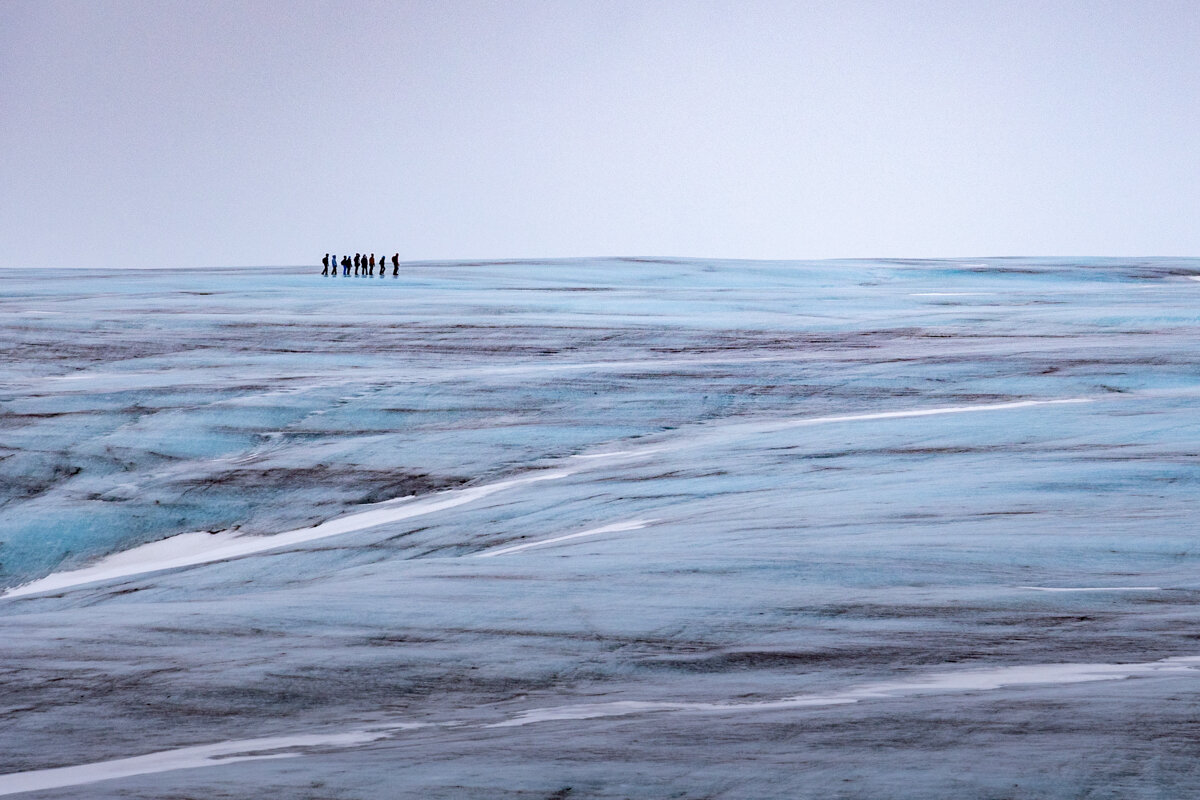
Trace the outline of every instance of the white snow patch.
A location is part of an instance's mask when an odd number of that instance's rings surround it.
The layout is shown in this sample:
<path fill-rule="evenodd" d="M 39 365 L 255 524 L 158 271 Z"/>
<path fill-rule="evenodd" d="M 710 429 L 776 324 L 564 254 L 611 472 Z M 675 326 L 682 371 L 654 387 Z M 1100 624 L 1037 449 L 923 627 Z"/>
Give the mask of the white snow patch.
<path fill-rule="evenodd" d="M 628 531 L 641 529 L 652 523 L 654 520 L 632 520 L 608 525 L 580 532 L 537 541 L 523 543 L 518 545 L 504 547 L 475 554 L 477 558 L 485 558 L 512 553 L 574 539 L 609 533 Z"/>
<path fill-rule="evenodd" d="M 314 747 L 347 747 L 364 744 L 388 737 L 396 730 L 424 727 L 415 723 L 388 726 L 384 728 L 340 733 L 284 736 L 232 741 L 183 748 L 116 760 L 3 775 L 0 784 L 0 795 L 6 795 L 83 785 L 120 778 L 184 769 L 216 766 L 243 761 L 294 757 L 304 755 L 303 749 Z"/>
<path fill-rule="evenodd" d="M 1113 592 L 1162 591 L 1162 587 L 1144 586 L 1126 586 L 1104 587 L 1050 587 L 1028 586 L 1021 586 L 1017 588 L 1028 590 L 1048 592 Z"/>
<path fill-rule="evenodd" d="M 643 449 L 638 449 L 606 452 L 590 454 L 577 454 L 570 456 L 570 458 L 579 459 L 600 459 L 630 456 L 642 456 L 658 452 L 660 448 L 645 448 Z"/>
<path fill-rule="evenodd" d="M 1093 402 L 1090 398 L 1068 398 L 1062 399 L 1016 401 L 1003 403 L 941 407 L 900 411 L 867 413 L 863 414 L 805 418 L 767 424 L 762 427 L 768 430 L 777 430 L 812 425 L 856 421 L 904 418 L 1015 409 L 1047 405 L 1084 403 Z"/>

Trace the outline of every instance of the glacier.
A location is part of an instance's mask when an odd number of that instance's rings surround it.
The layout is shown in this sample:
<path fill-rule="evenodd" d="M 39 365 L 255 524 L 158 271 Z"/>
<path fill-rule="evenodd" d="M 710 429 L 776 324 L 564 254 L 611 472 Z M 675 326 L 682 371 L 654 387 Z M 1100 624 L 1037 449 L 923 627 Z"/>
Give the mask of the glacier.
<path fill-rule="evenodd" d="M 0 795 L 36 798 L 531 798 L 735 798 L 1184 797 L 1199 791 L 1200 585 L 1193 547 L 1200 519 L 1200 258 L 873 259 L 798 262 L 602 258 L 408 263 L 397 278 L 321 277 L 319 268 L 11 271 L 0 298 Z"/>

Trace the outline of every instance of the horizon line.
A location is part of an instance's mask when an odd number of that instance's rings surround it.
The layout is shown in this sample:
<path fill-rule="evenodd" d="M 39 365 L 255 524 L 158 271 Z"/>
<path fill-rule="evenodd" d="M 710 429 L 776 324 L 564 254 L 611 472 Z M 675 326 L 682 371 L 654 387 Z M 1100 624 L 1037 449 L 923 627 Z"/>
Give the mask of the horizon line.
<path fill-rule="evenodd" d="M 1019 255 L 905 256 L 851 256 L 816 258 L 762 258 L 652 255 L 604 255 L 454 258 L 417 258 L 399 261 L 401 265 L 476 266 L 527 264 L 533 266 L 586 261 L 615 261 L 670 264 L 699 262 L 773 263 L 896 262 L 952 262 L 974 260 L 986 261 L 1059 259 L 1064 260 L 1200 260 L 1200 255 L 1098 255 L 1023 254 Z M 197 266 L 176 266 L 166 265 L 144 266 L 96 266 L 40 265 L 8 266 L 8 270 L 48 270 L 153 271 L 187 271 L 265 269 L 308 269 L 322 264 L 319 256 L 311 262 L 287 264 L 216 264 Z"/>

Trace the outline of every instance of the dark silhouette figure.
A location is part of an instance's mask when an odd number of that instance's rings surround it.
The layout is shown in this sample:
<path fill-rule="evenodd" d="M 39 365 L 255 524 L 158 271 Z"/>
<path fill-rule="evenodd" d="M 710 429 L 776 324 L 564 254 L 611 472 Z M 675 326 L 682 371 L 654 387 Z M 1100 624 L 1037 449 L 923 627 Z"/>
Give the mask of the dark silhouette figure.
<path fill-rule="evenodd" d="M 360 262 L 360 254 L 356 253 L 354 257 L 354 275 L 358 276 L 359 272 Z"/>
<path fill-rule="evenodd" d="M 351 256 L 347 255 L 342 258 L 343 274 L 345 276 L 350 276 L 350 268 L 351 262 L 350 257 Z"/>
<path fill-rule="evenodd" d="M 392 256 L 393 272 L 393 277 L 398 276 L 398 266 L 399 262 L 398 257 L 398 252 Z"/>
<path fill-rule="evenodd" d="M 373 276 L 376 263 L 375 254 L 373 253 L 369 256 L 370 274 Z"/>
<path fill-rule="evenodd" d="M 323 270 L 322 275 L 327 277 L 329 270 L 330 254 L 326 253 L 322 261 L 323 265 Z"/>

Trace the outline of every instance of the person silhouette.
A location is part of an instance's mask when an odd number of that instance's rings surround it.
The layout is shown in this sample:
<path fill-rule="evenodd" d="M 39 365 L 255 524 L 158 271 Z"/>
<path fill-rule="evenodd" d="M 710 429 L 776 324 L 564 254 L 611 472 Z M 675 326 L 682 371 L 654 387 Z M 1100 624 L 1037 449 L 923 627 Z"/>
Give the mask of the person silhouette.
<path fill-rule="evenodd" d="M 323 270 L 322 275 L 327 277 L 329 270 L 330 254 L 326 253 L 322 261 L 323 265 Z"/>
<path fill-rule="evenodd" d="M 342 260 L 343 272 L 343 276 L 350 276 L 350 270 L 351 260 L 349 255 L 345 255 Z"/>
<path fill-rule="evenodd" d="M 376 261 L 374 253 L 371 253 L 369 259 L 369 274 L 373 277 Z"/>
<path fill-rule="evenodd" d="M 398 276 L 398 266 L 399 262 L 398 257 L 398 252 L 392 256 L 393 272 L 393 276 Z"/>

